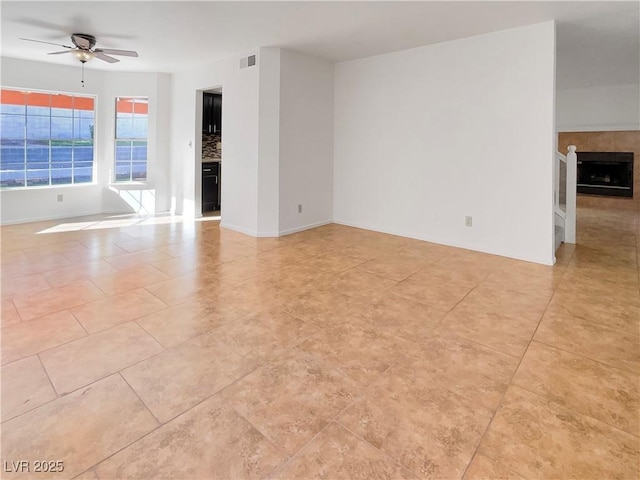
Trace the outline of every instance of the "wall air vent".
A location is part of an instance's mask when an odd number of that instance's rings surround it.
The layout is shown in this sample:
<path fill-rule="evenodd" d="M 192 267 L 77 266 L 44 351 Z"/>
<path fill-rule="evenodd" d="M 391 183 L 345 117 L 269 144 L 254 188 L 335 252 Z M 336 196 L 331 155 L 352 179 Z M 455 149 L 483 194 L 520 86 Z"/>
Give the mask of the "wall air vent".
<path fill-rule="evenodd" d="M 240 69 L 255 66 L 256 62 L 256 56 L 254 55 L 250 55 L 252 56 L 245 57 L 240 60 Z"/>

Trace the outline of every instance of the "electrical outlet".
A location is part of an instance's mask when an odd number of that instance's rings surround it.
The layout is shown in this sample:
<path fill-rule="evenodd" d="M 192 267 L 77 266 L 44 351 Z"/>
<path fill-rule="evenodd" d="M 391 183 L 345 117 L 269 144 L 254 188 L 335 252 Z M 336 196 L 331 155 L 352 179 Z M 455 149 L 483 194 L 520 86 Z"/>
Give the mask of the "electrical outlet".
<path fill-rule="evenodd" d="M 472 217 L 470 216 L 466 216 L 465 219 L 465 226 L 470 227 L 472 227 Z"/>
<path fill-rule="evenodd" d="M 63 194 L 57 194 L 57 202 L 63 202 Z"/>
<path fill-rule="evenodd" d="M 298 212 L 299 214 L 302 213 L 302 204 L 298 204 Z"/>

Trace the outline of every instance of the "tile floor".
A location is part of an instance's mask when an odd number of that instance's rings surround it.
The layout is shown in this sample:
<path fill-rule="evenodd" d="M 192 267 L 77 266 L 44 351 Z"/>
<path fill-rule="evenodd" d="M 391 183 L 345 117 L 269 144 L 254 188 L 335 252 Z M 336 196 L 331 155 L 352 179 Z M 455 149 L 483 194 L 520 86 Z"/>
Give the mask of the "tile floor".
<path fill-rule="evenodd" d="M 185 223 L 169 218 L 108 217 L 72 219 L 2 227 L 2 478 L 122 478 L 304 478 L 515 478 L 638 478 L 640 458 L 640 302 L 638 276 L 639 220 L 635 212 L 579 211 L 579 246 L 562 245 L 554 268 L 332 224 L 278 239 L 257 239 L 220 228 L 216 219 Z M 64 471 L 35 474 L 35 461 L 64 461 Z M 29 461 L 29 474 L 12 472 L 23 460 Z"/>

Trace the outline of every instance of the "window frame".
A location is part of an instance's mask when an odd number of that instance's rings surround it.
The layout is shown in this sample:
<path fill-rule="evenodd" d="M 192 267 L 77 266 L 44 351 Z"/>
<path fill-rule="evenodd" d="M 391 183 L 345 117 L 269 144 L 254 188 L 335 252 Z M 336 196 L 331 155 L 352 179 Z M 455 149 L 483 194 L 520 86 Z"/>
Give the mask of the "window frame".
<path fill-rule="evenodd" d="M 41 189 L 74 188 L 98 185 L 97 151 L 98 137 L 98 96 L 94 94 L 38 89 L 1 85 L 0 90 L 16 92 L 25 97 L 24 114 L 7 114 L 9 115 L 24 116 L 24 129 L 23 138 L 14 140 L 24 142 L 24 185 L 6 186 L 0 185 L 0 191 L 36 190 Z M 34 117 L 48 118 L 49 128 L 48 138 L 29 138 L 29 125 L 28 94 L 42 94 L 52 96 L 56 95 L 72 97 L 72 111 L 85 109 L 75 109 L 75 98 L 91 99 L 93 105 L 91 122 L 92 126 L 91 141 L 92 145 L 91 170 L 91 182 L 76 182 L 75 161 L 75 142 L 82 141 L 81 137 L 75 138 L 74 129 L 77 121 L 91 117 L 75 116 L 72 112 L 71 117 L 51 114 L 55 107 L 50 100 L 48 115 L 30 115 Z M 47 162 L 48 184 L 42 184 L 28 185 L 28 166 L 27 159 L 29 141 L 34 142 L 47 141 L 49 153 Z M 54 176 L 52 171 L 54 169 L 52 142 L 66 141 L 71 143 L 70 174 L 70 183 L 53 183 Z M 72 118 L 72 139 L 54 138 L 52 127 L 52 118 Z"/>
<path fill-rule="evenodd" d="M 113 186 L 126 185 L 146 185 L 149 181 L 149 122 L 149 105 L 150 101 L 148 96 L 126 96 L 116 96 L 114 100 L 114 132 L 113 136 L 114 140 L 113 173 L 110 180 Z M 135 103 L 146 104 L 146 119 L 147 123 L 146 128 L 146 137 L 118 137 L 118 102 L 122 100 L 133 101 L 134 105 L 132 115 L 135 115 Z M 137 180 L 133 178 L 133 168 L 134 164 L 133 151 L 134 144 L 131 145 L 131 152 L 129 161 L 130 171 L 130 175 L 128 180 L 117 180 L 118 152 L 118 142 L 144 142 L 146 145 L 146 157 L 144 161 L 145 165 L 145 180 Z M 143 100 L 140 102 L 135 102 L 138 100 Z M 136 118 L 132 116 L 132 120 Z"/>

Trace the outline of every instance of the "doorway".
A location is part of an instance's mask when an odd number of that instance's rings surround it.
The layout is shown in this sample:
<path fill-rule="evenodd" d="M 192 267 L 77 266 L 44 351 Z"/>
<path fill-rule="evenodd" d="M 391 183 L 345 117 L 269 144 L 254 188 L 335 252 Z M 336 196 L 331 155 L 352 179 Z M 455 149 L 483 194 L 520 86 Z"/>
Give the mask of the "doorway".
<path fill-rule="evenodd" d="M 201 201 L 202 215 L 208 217 L 221 217 L 222 169 L 222 87 L 202 91 L 202 113 L 201 170 L 201 193 L 202 197 Z"/>

